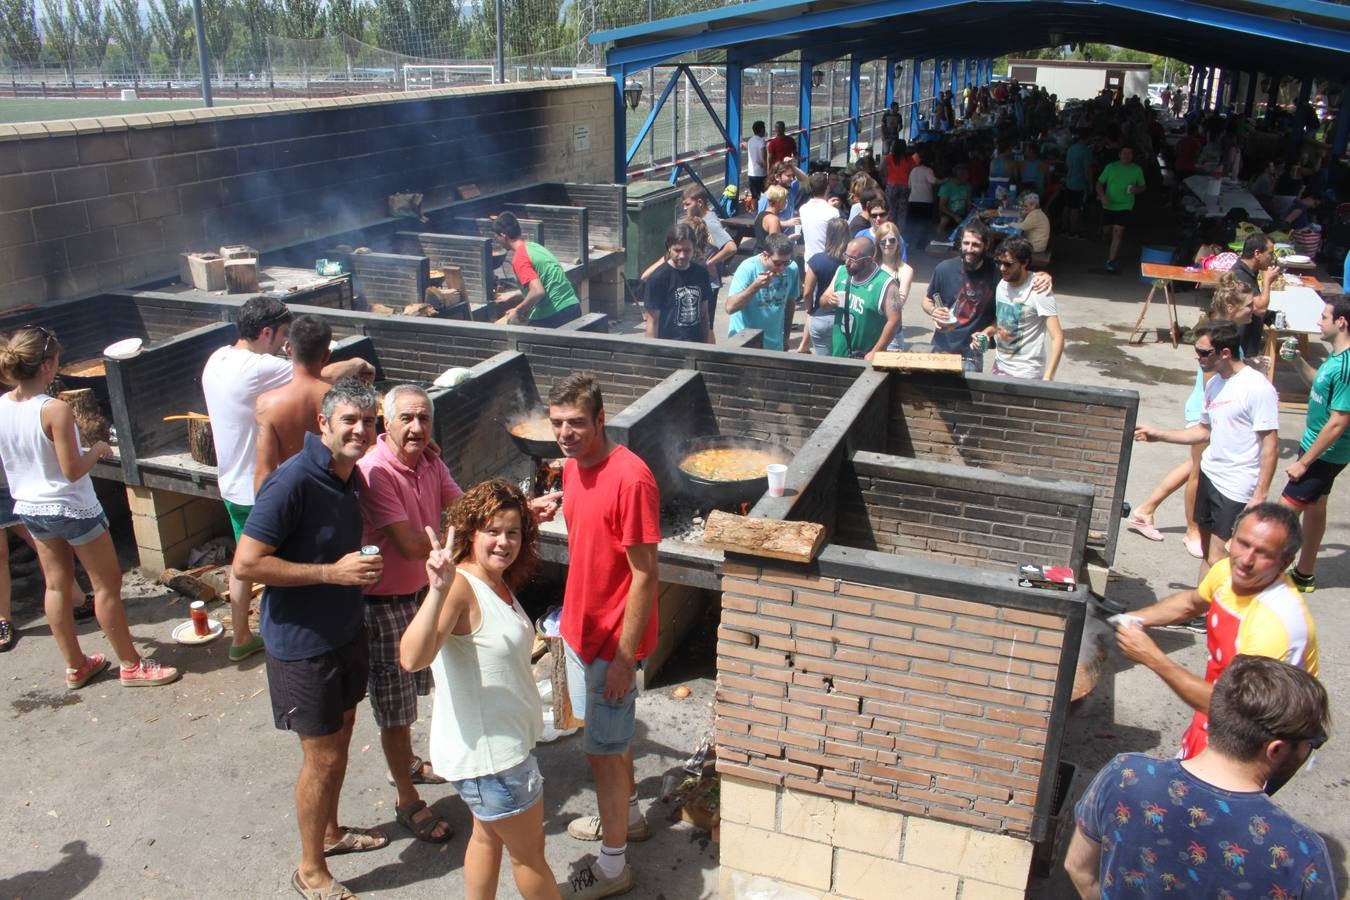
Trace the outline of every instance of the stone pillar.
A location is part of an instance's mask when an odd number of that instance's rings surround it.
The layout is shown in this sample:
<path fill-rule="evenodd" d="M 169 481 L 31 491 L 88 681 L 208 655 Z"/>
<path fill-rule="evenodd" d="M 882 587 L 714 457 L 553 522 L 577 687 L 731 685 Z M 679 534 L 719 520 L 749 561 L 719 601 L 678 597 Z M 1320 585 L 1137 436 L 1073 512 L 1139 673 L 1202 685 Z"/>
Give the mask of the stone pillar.
<path fill-rule="evenodd" d="M 192 548 L 214 537 L 230 533 L 229 521 L 221 501 L 154 488 L 127 486 L 127 497 L 141 566 L 151 575 L 157 575 L 165 569 L 185 567 Z"/>

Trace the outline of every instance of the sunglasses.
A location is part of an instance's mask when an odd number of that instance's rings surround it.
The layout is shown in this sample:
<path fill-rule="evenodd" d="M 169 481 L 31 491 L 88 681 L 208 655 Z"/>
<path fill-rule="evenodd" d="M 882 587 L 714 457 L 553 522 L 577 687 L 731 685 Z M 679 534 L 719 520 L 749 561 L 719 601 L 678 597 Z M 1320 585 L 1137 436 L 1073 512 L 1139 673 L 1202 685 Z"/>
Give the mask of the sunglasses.
<path fill-rule="evenodd" d="M 847 261 L 860 261 L 873 258 L 869 255 L 852 255 L 846 254 L 844 258 Z"/>
<path fill-rule="evenodd" d="M 1205 350 L 1198 348 L 1194 348 L 1195 355 L 1199 358 L 1207 358 L 1214 354 L 1217 350 L 1217 348 L 1212 348 Z"/>
<path fill-rule="evenodd" d="M 898 243 L 898 239 L 894 238 L 882 238 L 878 243 L 883 246 L 894 245 Z"/>
<path fill-rule="evenodd" d="M 48 353 L 56 339 L 54 332 L 47 328 L 42 326 L 33 326 L 33 328 L 41 333 L 45 338 L 41 355 L 43 359 L 48 358 Z"/>
<path fill-rule="evenodd" d="M 1325 731 L 1320 731 L 1314 736 L 1295 739 L 1295 743 L 1308 743 L 1313 751 L 1319 750 L 1326 742 L 1328 737 Z"/>
<path fill-rule="evenodd" d="M 1003 259 L 995 261 L 998 268 L 1009 268 L 1020 264 L 1018 261 L 1014 260 Z"/>
<path fill-rule="evenodd" d="M 786 267 L 792 262 L 792 259 L 780 259 L 770 257 L 769 262 L 774 268 L 779 269 Z"/>

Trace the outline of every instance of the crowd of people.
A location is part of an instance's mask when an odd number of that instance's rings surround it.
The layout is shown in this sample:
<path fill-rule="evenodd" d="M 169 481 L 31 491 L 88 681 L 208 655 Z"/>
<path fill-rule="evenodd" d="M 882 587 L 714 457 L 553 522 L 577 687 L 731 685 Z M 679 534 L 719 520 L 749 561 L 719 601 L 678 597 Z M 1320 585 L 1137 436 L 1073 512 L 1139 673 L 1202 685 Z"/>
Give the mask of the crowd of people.
<path fill-rule="evenodd" d="M 332 900 L 353 896 L 327 869 L 331 856 L 383 849 L 390 838 L 376 829 L 343 824 L 338 812 L 358 703 L 369 697 L 395 798 L 395 819 L 422 842 L 445 843 L 454 830 L 419 794 L 418 785 L 451 784 L 474 818 L 465 858 L 466 897 L 495 897 L 504 849 L 521 895 L 531 898 L 598 898 L 628 892 L 635 882 L 626 847 L 652 835 L 637 799 L 631 744 L 635 733 L 637 673 L 657 641 L 659 491 L 642 459 L 606 436 L 603 398 L 595 378 L 581 373 L 560 380 L 548 396 L 549 417 L 565 460 L 561 491 L 528 500 L 518 486 L 497 478 L 462 490 L 438 454 L 431 400 L 421 387 L 403 384 L 377 396 L 372 365 L 358 358 L 331 363 L 329 324 L 259 296 L 240 307 L 237 341 L 211 354 L 201 376 L 213 426 L 221 493 L 238 542 L 231 568 L 232 663 L 263 652 L 275 727 L 298 735 L 303 757 L 294 795 L 301 856 L 290 883 L 304 897 Z M 123 687 L 165 685 L 179 678 L 178 670 L 137 654 L 121 600 L 121 568 L 89 472 L 111 450 L 105 442 L 82 449 L 69 405 L 45 393 L 60 367 L 60 340 L 46 328 L 26 326 L 0 345 L 0 378 L 14 387 L 0 397 L 0 455 L 13 503 L 2 510 L 4 528 L 23 528 L 36 547 L 46 586 L 45 611 L 72 691 L 88 686 L 110 664 L 103 654 L 84 654 L 75 633 L 73 560 L 78 556 L 93 583 L 95 614 L 120 663 Z M 543 731 L 543 709 L 531 667 L 535 628 L 513 593 L 539 565 L 539 524 L 560 514 L 567 522 L 570 561 L 561 624 L 571 709 L 586 724 L 582 747 L 596 782 L 598 812 L 568 824 L 572 838 L 598 844 L 597 856 L 558 883 L 544 856 L 542 778 L 533 750 Z M 428 759 L 414 753 L 411 727 L 434 684 Z M 264 584 L 256 634 L 249 625 L 252 584 Z M 0 618 L 12 640 L 8 591 Z"/>

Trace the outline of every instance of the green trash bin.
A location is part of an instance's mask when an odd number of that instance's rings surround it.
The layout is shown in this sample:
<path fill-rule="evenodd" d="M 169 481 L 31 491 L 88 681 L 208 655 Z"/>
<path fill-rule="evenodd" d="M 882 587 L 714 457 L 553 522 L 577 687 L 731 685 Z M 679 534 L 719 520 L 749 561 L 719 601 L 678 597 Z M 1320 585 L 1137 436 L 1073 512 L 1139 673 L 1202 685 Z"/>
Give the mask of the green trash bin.
<path fill-rule="evenodd" d="M 666 233 L 682 213 L 682 186 L 672 186 L 665 181 L 649 180 L 635 180 L 627 186 L 625 277 L 632 282 L 639 279 L 644 269 L 664 253 L 664 241 Z"/>

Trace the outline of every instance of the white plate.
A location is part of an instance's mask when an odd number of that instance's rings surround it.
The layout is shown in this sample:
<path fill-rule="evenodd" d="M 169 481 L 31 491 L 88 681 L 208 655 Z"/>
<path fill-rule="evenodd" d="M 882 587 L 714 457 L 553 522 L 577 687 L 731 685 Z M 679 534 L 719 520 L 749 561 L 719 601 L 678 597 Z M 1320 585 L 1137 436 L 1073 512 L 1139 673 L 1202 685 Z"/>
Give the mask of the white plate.
<path fill-rule="evenodd" d="M 1288 254 L 1284 256 L 1283 261 L 1297 265 L 1303 265 L 1311 263 L 1311 259 L 1309 256 L 1301 254 Z"/>
<path fill-rule="evenodd" d="M 114 359 L 132 359 L 140 353 L 143 345 L 142 338 L 130 338 L 113 343 L 104 349 L 104 355 Z"/>
<path fill-rule="evenodd" d="M 208 622 L 210 630 L 207 636 L 199 636 L 195 633 L 191 619 L 173 628 L 172 636 L 175 641 L 182 644 L 193 645 L 207 644 L 219 638 L 223 633 L 223 625 L 220 621 L 209 617 Z"/>

